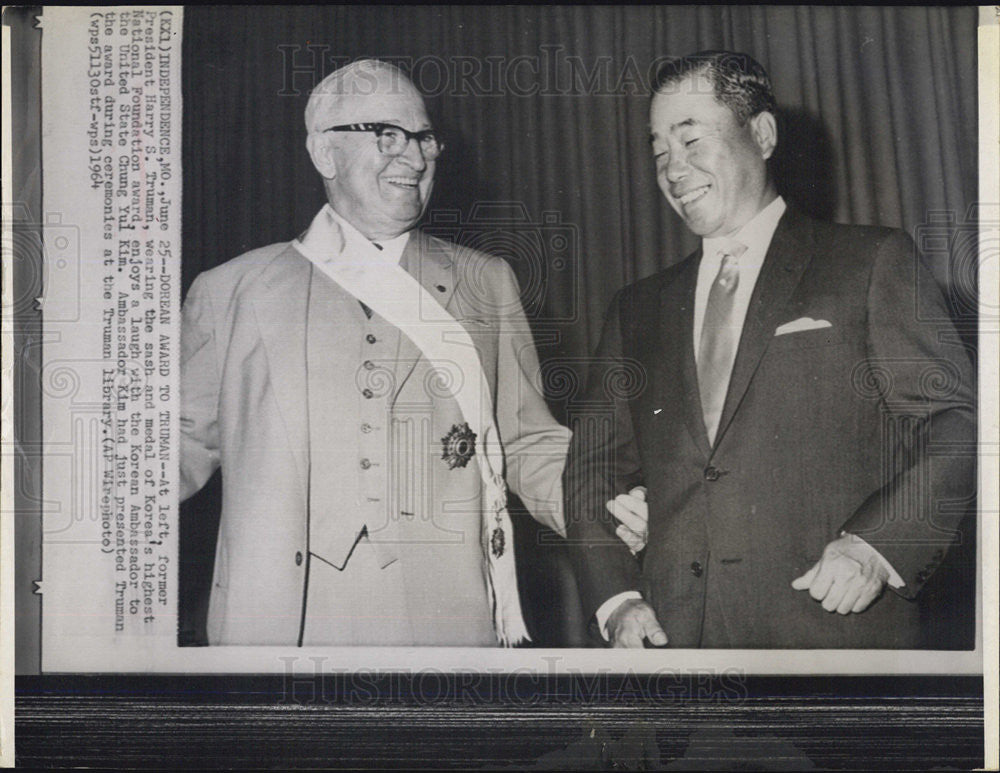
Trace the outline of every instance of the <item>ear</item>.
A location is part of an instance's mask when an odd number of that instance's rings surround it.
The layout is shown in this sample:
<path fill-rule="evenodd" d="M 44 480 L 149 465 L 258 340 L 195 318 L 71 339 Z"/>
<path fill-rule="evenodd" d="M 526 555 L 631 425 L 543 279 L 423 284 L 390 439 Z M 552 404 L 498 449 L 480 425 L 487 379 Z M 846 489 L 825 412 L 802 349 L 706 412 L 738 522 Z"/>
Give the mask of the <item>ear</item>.
<path fill-rule="evenodd" d="M 777 144 L 777 129 L 775 116 L 770 111 L 763 111 L 750 119 L 750 129 L 755 142 L 759 148 L 763 159 L 768 160 L 773 154 Z"/>
<path fill-rule="evenodd" d="M 332 139 L 328 134 L 314 132 L 307 135 L 306 146 L 314 166 L 324 179 L 332 179 L 336 178 L 336 162 L 334 145 Z"/>

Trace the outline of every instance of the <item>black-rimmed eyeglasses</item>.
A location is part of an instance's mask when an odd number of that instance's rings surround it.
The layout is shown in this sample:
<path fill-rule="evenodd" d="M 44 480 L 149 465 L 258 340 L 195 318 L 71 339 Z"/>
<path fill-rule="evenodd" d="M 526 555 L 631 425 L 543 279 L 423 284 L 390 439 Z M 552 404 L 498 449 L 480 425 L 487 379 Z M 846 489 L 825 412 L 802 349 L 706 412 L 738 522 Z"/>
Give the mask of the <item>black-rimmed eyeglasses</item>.
<path fill-rule="evenodd" d="M 431 129 L 413 132 L 392 124 L 382 123 L 359 123 L 357 124 L 341 125 L 328 128 L 324 132 L 372 132 L 376 135 L 378 148 L 381 153 L 390 156 L 398 156 L 404 154 L 411 138 L 416 140 L 425 160 L 432 161 L 439 157 L 444 147 L 443 142 L 436 132 Z"/>

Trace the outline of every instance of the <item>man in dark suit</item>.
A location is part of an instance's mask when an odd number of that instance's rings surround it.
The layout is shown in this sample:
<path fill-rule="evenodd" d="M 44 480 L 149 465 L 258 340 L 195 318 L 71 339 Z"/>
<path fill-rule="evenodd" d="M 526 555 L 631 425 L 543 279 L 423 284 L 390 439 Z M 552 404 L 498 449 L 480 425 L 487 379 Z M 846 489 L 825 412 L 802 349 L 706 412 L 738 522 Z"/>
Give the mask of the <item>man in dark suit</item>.
<path fill-rule="evenodd" d="M 926 323 L 917 318 L 947 319 L 946 302 L 904 233 L 884 228 L 843 226 L 817 221 L 785 206 L 766 167 L 778 141 L 773 92 L 764 68 L 745 55 L 709 51 L 672 61 L 659 74 L 650 106 L 651 141 L 660 190 L 703 246 L 683 261 L 618 293 L 610 308 L 588 384 L 588 404 L 611 411 L 610 431 L 601 439 L 578 429 L 570 456 L 568 527 L 586 612 L 613 646 L 773 648 L 911 648 L 919 643 L 919 613 L 912 599 L 944 557 L 975 486 L 975 395 L 971 362 L 950 324 Z M 625 368 L 636 377 L 629 392 L 608 371 Z"/>

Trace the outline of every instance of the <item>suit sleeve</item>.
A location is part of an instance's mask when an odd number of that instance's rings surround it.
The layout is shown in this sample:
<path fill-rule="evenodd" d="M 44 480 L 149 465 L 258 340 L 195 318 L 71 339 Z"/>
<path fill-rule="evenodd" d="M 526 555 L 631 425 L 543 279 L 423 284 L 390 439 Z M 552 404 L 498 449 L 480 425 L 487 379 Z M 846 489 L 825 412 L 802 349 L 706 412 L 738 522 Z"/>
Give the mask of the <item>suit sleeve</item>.
<path fill-rule="evenodd" d="M 199 277 L 191 286 L 182 311 L 181 340 L 181 405 L 180 426 L 181 430 L 180 471 L 181 485 L 180 500 L 184 501 L 202 488 L 220 464 L 218 419 L 219 387 L 220 382 L 212 304 L 203 277 Z"/>
<path fill-rule="evenodd" d="M 574 434 L 565 478 L 567 493 L 567 527 L 570 550 L 587 619 L 591 618 L 603 603 L 617 594 L 642 589 L 639 563 L 615 532 L 617 523 L 604 505 L 616 495 L 642 483 L 640 464 L 626 392 L 618 387 L 629 379 L 629 365 L 623 354 L 619 294 L 611 304 L 599 345 L 588 366 L 587 384 L 572 423 Z"/>
<path fill-rule="evenodd" d="M 530 328 L 522 308 L 517 284 L 510 266 L 497 258 L 499 298 L 501 308 L 497 371 L 496 408 L 498 425 L 505 452 L 507 483 L 521 499 L 535 520 L 565 537 L 562 478 L 571 431 L 554 420 L 545 401 L 540 384 L 540 367 Z"/>
<path fill-rule="evenodd" d="M 843 526 L 843 530 L 861 536 L 884 556 L 906 583 L 896 591 L 913 598 L 940 563 L 950 544 L 957 538 L 957 529 L 975 492 L 976 456 L 976 388 L 972 363 L 952 324 L 942 291 L 905 234 L 894 232 L 880 244 L 872 270 L 867 301 L 869 373 L 880 391 L 883 420 L 882 488 L 871 495 Z"/>

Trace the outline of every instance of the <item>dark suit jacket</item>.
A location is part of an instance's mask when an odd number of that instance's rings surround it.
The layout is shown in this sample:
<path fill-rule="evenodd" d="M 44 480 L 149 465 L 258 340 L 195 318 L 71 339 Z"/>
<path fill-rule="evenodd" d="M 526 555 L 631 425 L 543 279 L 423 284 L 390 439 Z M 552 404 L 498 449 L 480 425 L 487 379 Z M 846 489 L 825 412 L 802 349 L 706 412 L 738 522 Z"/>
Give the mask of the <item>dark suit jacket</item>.
<path fill-rule="evenodd" d="M 586 615 L 621 590 L 640 589 L 655 608 L 673 646 L 772 648 L 848 647 L 891 648 L 918 646 L 918 606 L 910 601 L 941 561 L 975 490 L 975 389 L 970 358 L 955 335 L 940 289 L 917 257 L 912 242 L 899 230 L 826 224 L 788 210 L 777 226 L 748 311 L 715 446 L 710 447 L 702 419 L 693 348 L 693 302 L 700 253 L 621 291 L 612 303 L 588 382 L 588 421 L 577 423 L 567 480 L 569 529 Z M 897 592 L 888 591 L 864 613 L 845 616 L 827 612 L 804 591 L 794 591 L 789 583 L 807 570 L 843 529 L 863 537 L 889 560 L 907 584 Z M 648 487 L 649 542 L 638 561 L 617 538 L 604 501 L 642 482 Z M 775 336 L 777 327 L 805 317 L 831 325 Z"/>

